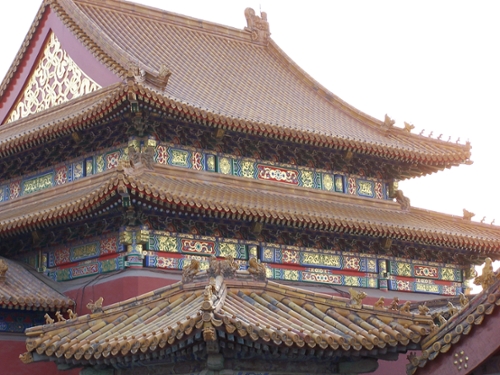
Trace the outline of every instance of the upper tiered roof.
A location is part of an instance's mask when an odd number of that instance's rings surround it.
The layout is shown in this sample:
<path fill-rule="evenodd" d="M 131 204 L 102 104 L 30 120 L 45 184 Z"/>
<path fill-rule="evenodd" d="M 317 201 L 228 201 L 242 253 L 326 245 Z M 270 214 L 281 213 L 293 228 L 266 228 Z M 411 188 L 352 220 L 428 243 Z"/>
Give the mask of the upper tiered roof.
<path fill-rule="evenodd" d="M 56 14 L 62 22 L 97 59 L 122 80 L 132 76 L 137 85 L 128 89 L 140 92 L 165 108 L 203 120 L 215 126 L 330 147 L 433 167 L 434 170 L 470 162 L 470 146 L 453 144 L 412 134 L 387 122 L 374 119 L 341 100 L 300 69 L 270 38 L 256 36 L 252 23 L 244 31 L 151 8 L 114 0 L 101 1 L 85 0 L 52 0 L 44 2 L 20 52 L 0 87 L 0 105 L 5 104 L 10 95 L 18 95 L 13 88 L 15 79 L 19 76 L 32 39 L 49 9 Z M 36 133 L 42 124 L 32 123 L 27 131 Z"/>

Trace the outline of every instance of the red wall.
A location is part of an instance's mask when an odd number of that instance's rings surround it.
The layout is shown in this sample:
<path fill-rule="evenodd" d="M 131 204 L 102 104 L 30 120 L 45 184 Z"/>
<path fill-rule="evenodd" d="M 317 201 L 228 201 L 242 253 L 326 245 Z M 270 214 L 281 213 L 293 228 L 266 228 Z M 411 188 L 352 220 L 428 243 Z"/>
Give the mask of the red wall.
<path fill-rule="evenodd" d="M 116 278 L 108 281 L 104 279 L 102 283 L 95 285 L 89 285 L 66 291 L 65 294 L 76 302 L 77 306 L 76 312 L 80 315 L 90 314 L 90 312 L 86 307 L 88 302 L 97 300 L 101 297 L 105 298 L 102 305 L 106 306 L 132 298 L 139 296 L 153 290 L 175 283 L 177 280 L 170 279 L 140 276 L 125 276 L 120 278 Z"/>
<path fill-rule="evenodd" d="M 55 363 L 49 362 L 37 362 L 29 364 L 24 364 L 18 358 L 20 354 L 26 352 L 25 341 L 25 337 L 21 336 L 12 340 L 8 340 L 0 336 L 0 374 L 5 375 L 78 375 L 81 369 L 75 369 L 68 371 L 58 371 Z"/>

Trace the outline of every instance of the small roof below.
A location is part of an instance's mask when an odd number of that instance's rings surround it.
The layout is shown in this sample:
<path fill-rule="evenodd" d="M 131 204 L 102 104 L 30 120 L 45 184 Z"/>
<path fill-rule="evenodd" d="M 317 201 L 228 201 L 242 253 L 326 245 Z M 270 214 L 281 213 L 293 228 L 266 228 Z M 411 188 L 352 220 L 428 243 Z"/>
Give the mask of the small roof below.
<path fill-rule="evenodd" d="M 14 261 L 0 257 L 0 307 L 3 308 L 13 309 L 50 311 L 57 309 L 66 309 L 71 307 L 75 304 L 72 300 L 61 294 L 52 288 L 35 276 L 22 266 Z"/>
<path fill-rule="evenodd" d="M 249 271 L 237 271 L 232 259 L 220 261 L 213 259 L 208 270 L 199 272 L 194 262 L 183 271 L 183 281 L 113 305 L 102 307 L 102 302 L 90 306 L 92 314 L 53 324 L 35 327 L 27 330 L 27 357 L 31 356 L 33 360 L 54 360 L 60 364 L 85 365 L 109 365 L 128 369 L 140 357 L 143 364 L 152 361 L 158 365 L 180 360 L 177 353 L 181 348 L 184 360 L 203 362 L 211 355 L 222 354 L 226 360 L 238 359 L 268 360 L 271 353 L 286 361 L 320 360 L 338 366 L 348 358 L 355 360 L 369 352 L 371 357 L 391 351 L 404 351 L 408 348 L 417 348 L 418 343 L 436 327 L 429 315 L 408 313 L 379 306 L 364 305 L 361 300 L 367 295 L 351 290 L 351 299 L 302 290 L 265 280 L 261 265 L 254 259 L 250 261 Z"/>

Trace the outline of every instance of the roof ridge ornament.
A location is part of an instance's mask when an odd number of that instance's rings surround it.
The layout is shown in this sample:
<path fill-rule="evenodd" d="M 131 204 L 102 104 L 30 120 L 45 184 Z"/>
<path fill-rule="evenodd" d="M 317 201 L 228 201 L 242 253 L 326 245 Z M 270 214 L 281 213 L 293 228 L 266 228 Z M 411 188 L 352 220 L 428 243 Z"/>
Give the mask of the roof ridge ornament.
<path fill-rule="evenodd" d="M 395 193 L 396 202 L 400 204 L 401 209 L 404 211 L 409 211 L 410 207 L 411 207 L 410 200 L 410 199 L 403 194 L 403 191 L 398 189 Z"/>
<path fill-rule="evenodd" d="M 484 291 L 494 283 L 499 275 L 495 275 L 495 274 L 494 270 L 493 272 L 492 259 L 488 257 L 485 259 L 485 263 L 481 275 L 476 277 L 473 282 L 476 285 L 480 285 Z"/>
<path fill-rule="evenodd" d="M 271 33 L 270 32 L 269 24 L 267 20 L 267 13 L 262 11 L 260 17 L 256 15 L 254 9 L 249 7 L 244 10 L 245 17 L 247 21 L 247 27 L 244 28 L 245 31 L 250 32 L 252 41 L 255 41 L 267 43 L 269 41 Z"/>
<path fill-rule="evenodd" d="M 252 275 L 254 279 L 264 281 L 266 280 L 266 268 L 257 258 L 253 257 L 252 256 L 249 260 L 248 265 L 249 265 L 247 271 Z"/>
<path fill-rule="evenodd" d="M 475 215 L 474 213 L 469 211 L 464 208 L 463 211 L 463 219 L 469 221 L 471 221 L 472 217 L 476 216 Z"/>

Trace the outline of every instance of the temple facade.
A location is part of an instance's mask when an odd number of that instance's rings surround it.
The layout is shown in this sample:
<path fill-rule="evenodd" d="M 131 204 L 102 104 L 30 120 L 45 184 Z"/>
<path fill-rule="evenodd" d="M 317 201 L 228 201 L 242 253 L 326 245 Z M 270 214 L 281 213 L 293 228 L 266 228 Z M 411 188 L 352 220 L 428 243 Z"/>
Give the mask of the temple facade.
<path fill-rule="evenodd" d="M 495 277 L 484 285 L 484 293 L 468 302 L 466 281 L 475 276 L 474 266 L 499 257 L 500 227 L 471 221 L 471 212 L 458 217 L 416 208 L 398 187 L 398 181 L 470 163 L 470 144 L 457 144 L 413 134 L 411 124 L 399 129 L 389 115 L 377 120 L 345 102 L 307 75 L 272 41 L 267 14 L 245 9 L 246 26 L 236 29 L 118 0 L 45 0 L 0 88 L 0 257 L 11 264 L 11 281 L 0 285 L 5 320 L 24 322 L 22 328 L 0 324 L 4 342 L 19 340 L 19 332 L 26 330 L 27 340 L 15 372 L 63 371 L 67 374 L 124 374 L 163 373 L 178 374 L 399 373 L 391 363 L 408 364 L 409 374 L 430 365 L 440 352 L 443 359 L 465 331 L 496 311 Z M 57 303 L 20 304 L 37 294 L 25 284 L 31 277 L 47 285 L 46 295 L 59 295 Z M 11 299 L 7 285 L 16 285 L 17 298 Z"/>

